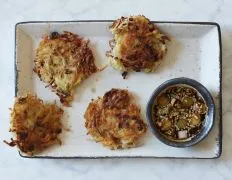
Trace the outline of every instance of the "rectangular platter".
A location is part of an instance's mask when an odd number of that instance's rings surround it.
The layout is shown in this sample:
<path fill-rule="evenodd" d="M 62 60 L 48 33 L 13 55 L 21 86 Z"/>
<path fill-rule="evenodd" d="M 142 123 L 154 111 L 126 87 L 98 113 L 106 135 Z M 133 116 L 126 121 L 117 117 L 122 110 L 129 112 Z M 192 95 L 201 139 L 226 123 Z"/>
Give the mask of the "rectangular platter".
<path fill-rule="evenodd" d="M 128 79 L 124 80 L 119 72 L 108 66 L 102 71 L 94 74 L 84 81 L 80 86 L 76 88 L 75 98 L 71 108 L 65 108 L 65 117 L 63 121 L 65 126 L 71 130 L 64 131 L 61 138 L 63 143 L 61 146 L 56 145 L 33 157 L 36 158 L 80 158 L 147 157 L 170 158 L 216 158 L 220 157 L 222 149 L 222 133 L 221 100 L 222 96 L 221 87 L 221 41 L 220 28 L 218 24 L 209 22 L 153 22 L 164 32 L 168 34 L 172 40 L 168 46 L 168 52 L 157 71 L 149 74 L 143 73 L 130 73 Z M 111 150 L 104 147 L 99 143 L 92 141 L 84 126 L 85 121 L 83 115 L 91 99 L 95 99 L 99 96 L 103 96 L 105 92 L 113 88 L 122 88 L 127 89 L 135 95 L 137 103 L 141 106 L 141 111 L 143 119 L 148 123 L 145 116 L 146 105 L 151 94 L 159 85 L 165 81 L 177 77 L 186 77 L 194 79 L 198 81 L 208 88 L 213 96 L 216 106 L 216 118 L 214 126 L 207 138 L 197 145 L 189 148 L 176 148 L 168 146 L 156 139 L 149 128 L 141 146 L 135 148 L 120 150 Z M 35 93 L 46 102 L 52 102 L 56 101 L 59 105 L 59 100 L 55 94 L 51 92 L 49 88 L 45 88 L 45 84 L 41 82 L 35 73 L 33 73 L 33 61 L 35 57 L 35 50 L 39 42 L 43 36 L 53 31 L 63 32 L 68 31 L 75 33 L 90 40 L 90 46 L 94 53 L 98 67 L 102 67 L 108 64 L 105 53 L 109 48 L 109 40 L 113 38 L 108 28 L 112 21 L 48 21 L 44 22 L 21 22 L 15 25 L 15 52 L 16 96 L 23 95 L 28 92 Z M 31 157 L 24 154 L 20 152 L 21 157 Z"/>

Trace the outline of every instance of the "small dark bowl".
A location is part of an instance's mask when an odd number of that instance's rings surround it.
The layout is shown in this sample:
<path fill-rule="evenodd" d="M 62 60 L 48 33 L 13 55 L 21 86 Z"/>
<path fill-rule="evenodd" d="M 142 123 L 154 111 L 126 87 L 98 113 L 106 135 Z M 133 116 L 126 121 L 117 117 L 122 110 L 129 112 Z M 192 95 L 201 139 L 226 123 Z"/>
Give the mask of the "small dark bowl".
<path fill-rule="evenodd" d="M 147 105 L 147 118 L 154 134 L 159 140 L 166 144 L 170 146 L 177 147 L 188 147 L 196 144 L 203 140 L 209 133 L 211 130 L 214 124 L 215 118 L 215 105 L 212 97 L 208 90 L 201 84 L 198 82 L 194 80 L 187 78 L 181 77 L 183 78 L 177 78 L 169 80 L 160 85 L 153 93 Z M 177 140 L 173 140 L 166 138 L 161 134 L 154 124 L 152 116 L 152 111 L 153 105 L 157 96 L 163 91 L 167 88 L 174 85 L 186 85 L 191 87 L 195 89 L 201 95 L 205 102 L 208 108 L 208 112 L 206 115 L 205 121 L 203 125 L 202 129 L 198 134 L 191 138 L 184 140 L 181 141 Z"/>

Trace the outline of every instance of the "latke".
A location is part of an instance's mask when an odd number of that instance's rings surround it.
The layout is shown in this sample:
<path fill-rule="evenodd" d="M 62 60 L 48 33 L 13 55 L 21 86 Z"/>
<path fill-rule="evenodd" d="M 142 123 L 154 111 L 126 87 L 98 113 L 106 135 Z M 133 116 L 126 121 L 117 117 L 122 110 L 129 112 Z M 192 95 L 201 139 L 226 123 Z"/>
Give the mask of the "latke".
<path fill-rule="evenodd" d="M 134 71 L 138 72 L 142 71 L 147 72 L 153 72 L 157 68 L 167 51 L 167 41 L 170 40 L 168 36 L 160 32 L 158 28 L 144 16 L 138 15 L 139 16 L 122 17 L 114 22 L 110 27 L 110 30 L 113 35 L 113 39 L 109 42 L 111 50 L 106 53 L 112 67 L 118 70 L 125 72 Z"/>
<path fill-rule="evenodd" d="M 61 34 L 54 32 L 50 35 L 45 37 L 40 43 L 36 51 L 35 65 L 34 70 L 42 81 L 52 88 L 60 98 L 61 103 L 68 106 L 73 99 L 74 88 L 79 84 L 85 79 L 97 71 L 97 67 L 94 63 L 94 57 L 92 51 L 88 46 L 89 41 L 85 40 L 77 35 L 70 32 L 65 32 Z"/>
<path fill-rule="evenodd" d="M 15 135 L 15 139 L 12 138 L 10 143 L 3 141 L 11 146 L 17 145 L 21 152 L 27 153 L 28 155 L 32 155 L 38 153 L 42 151 L 46 148 L 52 145 L 57 143 L 61 144 L 61 140 L 57 137 L 62 131 L 62 127 L 61 118 L 63 114 L 63 110 L 54 104 L 44 104 L 42 100 L 38 99 L 37 97 L 30 94 L 28 94 L 24 97 L 20 97 L 16 98 L 13 108 L 11 111 L 11 125 L 10 132 L 13 132 Z"/>
<path fill-rule="evenodd" d="M 132 102 L 133 101 L 132 97 L 127 90 L 117 89 L 113 89 L 107 92 L 106 92 L 103 98 L 98 98 L 97 100 L 93 100 L 88 106 L 84 116 L 86 120 L 85 122 L 85 126 L 88 132 L 96 142 L 101 142 L 105 146 L 109 147 L 111 149 L 116 149 L 134 147 L 138 144 L 139 139 L 146 133 L 147 129 L 147 125 L 143 121 L 140 116 L 140 109 L 137 105 Z"/>

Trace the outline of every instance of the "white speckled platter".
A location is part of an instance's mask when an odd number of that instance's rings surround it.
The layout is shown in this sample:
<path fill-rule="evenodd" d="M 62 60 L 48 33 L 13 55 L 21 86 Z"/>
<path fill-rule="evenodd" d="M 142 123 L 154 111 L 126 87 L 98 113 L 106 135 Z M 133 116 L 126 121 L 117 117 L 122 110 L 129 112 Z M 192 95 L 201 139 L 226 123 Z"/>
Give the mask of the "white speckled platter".
<path fill-rule="evenodd" d="M 162 31 L 166 33 L 172 38 L 172 42 L 168 45 L 168 52 L 157 72 L 151 74 L 139 73 L 130 73 L 127 80 L 123 80 L 120 73 L 109 66 L 104 70 L 93 75 L 86 80 L 76 89 L 75 100 L 70 108 L 65 108 L 65 117 L 63 121 L 66 127 L 70 128 L 70 131 L 64 131 L 61 137 L 63 144 L 51 147 L 42 153 L 33 157 L 42 158 L 92 158 L 115 157 L 154 157 L 187 158 L 216 158 L 221 155 L 222 145 L 221 98 L 221 46 L 220 27 L 215 23 L 207 23 L 167 22 L 156 22 Z M 198 81 L 208 88 L 214 98 L 216 106 L 216 120 L 213 128 L 208 137 L 199 144 L 195 146 L 187 148 L 176 148 L 168 146 L 156 139 L 149 128 L 142 145 L 138 147 L 124 150 L 110 150 L 104 147 L 99 143 L 92 141 L 90 136 L 86 135 L 86 130 L 84 126 L 84 119 L 83 115 L 88 104 L 92 98 L 96 98 L 112 88 L 125 88 L 132 92 L 137 98 L 137 103 L 140 104 L 143 118 L 148 123 L 145 117 L 145 108 L 149 98 L 155 88 L 165 81 L 177 77 L 188 77 Z M 23 22 L 16 25 L 16 47 L 15 51 L 16 73 L 16 95 L 23 95 L 29 91 L 38 95 L 39 97 L 48 102 L 59 102 L 57 96 L 48 89 L 33 72 L 33 60 L 35 56 L 35 50 L 42 36 L 53 31 L 69 31 L 90 39 L 90 45 L 94 53 L 96 60 L 97 66 L 103 66 L 108 64 L 105 53 L 109 48 L 108 41 L 113 37 L 107 29 L 111 21 L 67 21 L 65 22 Z M 26 154 L 20 153 L 21 156 L 28 157 Z"/>

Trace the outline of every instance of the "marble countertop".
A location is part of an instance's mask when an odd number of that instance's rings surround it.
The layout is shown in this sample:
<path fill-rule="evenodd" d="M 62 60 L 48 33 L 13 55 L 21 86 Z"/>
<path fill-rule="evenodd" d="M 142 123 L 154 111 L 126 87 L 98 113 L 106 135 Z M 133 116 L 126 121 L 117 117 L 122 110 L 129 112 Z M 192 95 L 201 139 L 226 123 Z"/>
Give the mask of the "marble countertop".
<path fill-rule="evenodd" d="M 232 22 L 231 18 L 232 14 L 232 1 L 228 0 L 169 0 L 136 0 L 132 1 L 126 0 L 88 0 L 82 1 L 72 0 L 68 1 L 60 0 L 36 0 L 32 1 L 28 0 L 21 1 L 5 0 L 0 0 L 1 4 L 0 9 L 0 92 L 0 112 L 1 116 L 0 135 L 0 178 L 9 180 L 14 179 L 31 179 L 35 180 L 44 179 L 102 179 L 121 179 L 122 175 L 124 179 L 164 179 L 193 180 L 207 179 L 228 180 L 232 179 L 232 123 L 231 119 L 232 113 L 232 26 Z M 9 112 L 8 107 L 11 107 L 13 101 L 14 93 L 14 27 L 17 22 L 35 20 L 63 20 L 114 19 L 122 16 L 127 16 L 132 14 L 143 14 L 152 20 L 169 21 L 213 21 L 220 24 L 222 33 L 223 61 L 223 131 L 223 150 L 221 158 L 212 160 L 156 159 L 95 159 L 91 160 L 83 159 L 62 160 L 46 159 L 25 159 L 20 157 L 15 148 L 10 148 L 2 143 L 3 139 L 9 139 L 11 135 L 8 131 L 9 123 Z"/>

